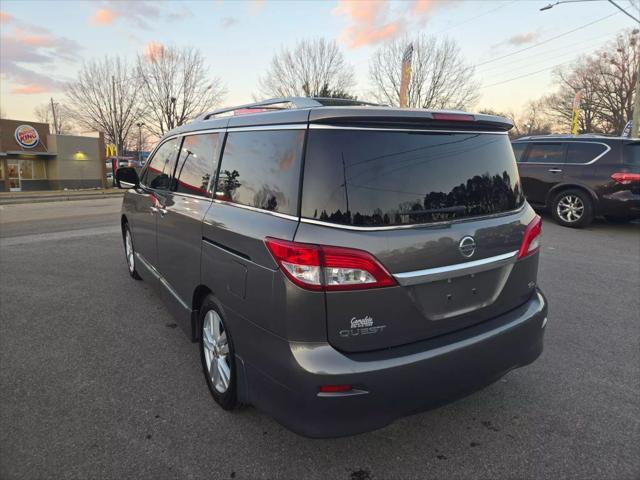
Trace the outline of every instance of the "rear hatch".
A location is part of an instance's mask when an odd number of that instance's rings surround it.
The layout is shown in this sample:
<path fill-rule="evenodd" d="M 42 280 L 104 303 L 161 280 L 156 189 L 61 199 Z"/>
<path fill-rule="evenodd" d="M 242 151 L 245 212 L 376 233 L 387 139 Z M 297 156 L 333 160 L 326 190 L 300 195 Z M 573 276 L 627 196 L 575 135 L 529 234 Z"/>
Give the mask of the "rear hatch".
<path fill-rule="evenodd" d="M 363 116 L 336 121 L 320 118 L 310 125 L 307 142 L 301 210 L 302 220 L 295 237 L 296 242 L 345 247 L 369 252 L 377 259 L 395 281 L 393 286 L 326 292 L 328 340 L 335 348 L 348 352 L 372 350 L 414 342 L 464 328 L 514 309 L 530 297 L 536 281 L 538 255 L 516 260 L 525 230 L 536 214 L 525 204 L 512 149 L 506 131 L 509 125 L 492 116 L 483 122 L 471 116 L 447 115 L 439 119 L 421 117 L 416 121 L 403 113 L 405 117 L 393 121 L 387 117 Z"/>

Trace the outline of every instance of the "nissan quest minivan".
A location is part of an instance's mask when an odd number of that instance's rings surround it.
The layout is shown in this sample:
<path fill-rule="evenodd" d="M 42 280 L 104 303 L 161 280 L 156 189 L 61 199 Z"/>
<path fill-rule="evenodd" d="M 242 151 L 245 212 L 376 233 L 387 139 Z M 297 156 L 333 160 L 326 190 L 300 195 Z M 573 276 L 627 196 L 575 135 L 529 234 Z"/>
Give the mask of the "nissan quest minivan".
<path fill-rule="evenodd" d="M 537 285 L 541 221 L 525 200 L 507 131 L 513 126 L 505 118 L 456 112 L 398 109 L 341 99 L 283 98 L 211 112 L 164 135 L 139 176 L 133 168 L 120 168 L 115 175 L 119 186 L 126 189 L 120 221 L 130 276 L 154 284 L 190 339 L 199 344 L 204 373 L 211 395 L 227 411 L 240 403 L 254 405 L 291 430 L 309 437 L 343 436 L 380 428 L 399 418 L 463 397 L 493 382 L 515 368 L 530 364 L 541 354 L 547 314 L 546 301 Z"/>

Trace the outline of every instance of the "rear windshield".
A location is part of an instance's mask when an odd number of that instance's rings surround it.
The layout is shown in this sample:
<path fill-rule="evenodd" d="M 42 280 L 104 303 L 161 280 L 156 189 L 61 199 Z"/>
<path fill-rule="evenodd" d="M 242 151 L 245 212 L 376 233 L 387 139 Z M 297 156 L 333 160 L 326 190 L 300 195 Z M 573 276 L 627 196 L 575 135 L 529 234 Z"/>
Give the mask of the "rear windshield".
<path fill-rule="evenodd" d="M 341 224 L 369 226 L 416 224 L 445 221 L 510 211 L 519 207 L 524 201 L 512 148 L 507 135 L 484 133 L 408 132 L 335 129 L 311 129 L 309 133 L 303 185 L 302 207 L 301 212 L 303 217 Z"/>

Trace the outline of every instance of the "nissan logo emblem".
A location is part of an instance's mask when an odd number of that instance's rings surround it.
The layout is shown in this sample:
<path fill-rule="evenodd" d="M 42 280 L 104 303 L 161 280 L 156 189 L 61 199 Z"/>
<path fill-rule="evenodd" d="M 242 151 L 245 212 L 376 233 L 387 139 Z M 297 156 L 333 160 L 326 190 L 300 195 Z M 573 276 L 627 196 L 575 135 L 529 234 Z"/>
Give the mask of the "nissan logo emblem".
<path fill-rule="evenodd" d="M 471 257 L 474 253 L 476 248 L 476 243 L 473 237 L 469 236 L 465 236 L 460 240 L 459 244 L 459 248 L 460 252 L 463 256 L 467 258 Z"/>

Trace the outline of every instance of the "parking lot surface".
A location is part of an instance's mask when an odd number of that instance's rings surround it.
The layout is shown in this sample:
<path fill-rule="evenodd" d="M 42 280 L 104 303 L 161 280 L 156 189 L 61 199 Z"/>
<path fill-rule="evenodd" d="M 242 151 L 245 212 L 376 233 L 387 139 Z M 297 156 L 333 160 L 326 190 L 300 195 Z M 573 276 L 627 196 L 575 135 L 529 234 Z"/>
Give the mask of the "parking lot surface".
<path fill-rule="evenodd" d="M 406 418 L 376 432 L 332 440 L 310 440 L 289 432 L 267 416 L 248 406 L 231 413 L 219 410 L 207 390 L 201 370 L 197 346 L 187 340 L 152 289 L 128 277 L 118 227 L 119 198 L 47 204 L 3 206 L 0 215 L 0 479 L 124 478 L 295 479 L 553 478 L 634 479 L 640 478 L 640 294 L 640 225 L 597 222 L 585 230 L 562 229 L 545 216 L 539 284 L 550 302 L 544 354 L 533 365 L 517 370 L 483 391 L 444 407 Z"/>

